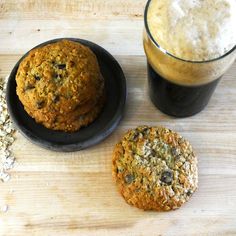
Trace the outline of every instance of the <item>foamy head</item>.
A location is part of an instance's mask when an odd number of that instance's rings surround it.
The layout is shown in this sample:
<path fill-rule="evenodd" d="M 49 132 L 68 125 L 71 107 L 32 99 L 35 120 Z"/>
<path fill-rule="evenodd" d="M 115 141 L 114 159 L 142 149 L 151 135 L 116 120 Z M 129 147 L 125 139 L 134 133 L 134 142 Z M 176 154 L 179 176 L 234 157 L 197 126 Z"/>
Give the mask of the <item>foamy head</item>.
<path fill-rule="evenodd" d="M 155 41 L 164 49 L 171 54 L 182 59 L 194 61 L 204 61 L 217 58 L 223 55 L 232 49 L 236 43 L 236 0 L 152 0 L 149 6 L 147 16 L 147 21 L 150 32 Z"/>

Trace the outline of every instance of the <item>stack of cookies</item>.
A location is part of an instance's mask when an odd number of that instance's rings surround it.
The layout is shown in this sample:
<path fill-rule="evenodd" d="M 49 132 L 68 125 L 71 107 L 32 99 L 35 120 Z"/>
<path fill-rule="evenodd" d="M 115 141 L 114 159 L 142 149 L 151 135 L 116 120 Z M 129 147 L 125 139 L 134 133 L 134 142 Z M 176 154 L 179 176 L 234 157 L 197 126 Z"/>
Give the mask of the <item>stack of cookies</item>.
<path fill-rule="evenodd" d="M 57 42 L 31 50 L 29 54 L 23 59 L 19 66 L 16 77 L 17 87 L 17 94 L 27 113 L 39 123 L 50 129 L 71 132 L 78 131 L 81 127 L 86 126 L 96 119 L 103 107 L 105 99 L 104 90 L 104 80 L 101 74 L 95 54 L 87 47 L 77 42 L 66 40 L 62 40 Z"/>

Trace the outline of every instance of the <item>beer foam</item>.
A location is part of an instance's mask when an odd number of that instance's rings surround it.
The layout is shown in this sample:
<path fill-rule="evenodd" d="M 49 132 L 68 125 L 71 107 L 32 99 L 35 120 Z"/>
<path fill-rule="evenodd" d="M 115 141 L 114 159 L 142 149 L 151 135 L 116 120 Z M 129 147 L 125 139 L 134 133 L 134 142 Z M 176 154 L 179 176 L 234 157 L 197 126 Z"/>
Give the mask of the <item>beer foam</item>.
<path fill-rule="evenodd" d="M 223 55 L 234 47 L 236 42 L 236 0 L 152 0 L 149 6 L 147 16 L 147 20 L 150 32 L 157 43 L 165 50 L 175 56 L 186 60 L 197 61 L 203 61 L 217 58 Z"/>

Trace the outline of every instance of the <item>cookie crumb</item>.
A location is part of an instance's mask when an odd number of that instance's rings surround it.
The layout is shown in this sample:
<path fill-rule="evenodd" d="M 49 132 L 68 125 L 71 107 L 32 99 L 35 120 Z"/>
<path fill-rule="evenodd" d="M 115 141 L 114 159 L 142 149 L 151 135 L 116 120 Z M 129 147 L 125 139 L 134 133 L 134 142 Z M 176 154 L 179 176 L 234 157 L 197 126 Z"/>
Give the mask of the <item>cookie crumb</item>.
<path fill-rule="evenodd" d="M 5 205 L 1 207 L 0 210 L 1 212 L 6 213 L 8 211 L 9 207 L 8 205 Z"/>

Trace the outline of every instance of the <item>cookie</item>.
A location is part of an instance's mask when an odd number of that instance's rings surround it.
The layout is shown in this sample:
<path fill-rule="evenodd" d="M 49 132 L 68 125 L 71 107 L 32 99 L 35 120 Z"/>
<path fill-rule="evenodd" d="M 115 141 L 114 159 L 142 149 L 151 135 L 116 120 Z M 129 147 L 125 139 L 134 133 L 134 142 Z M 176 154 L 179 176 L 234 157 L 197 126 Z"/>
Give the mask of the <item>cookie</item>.
<path fill-rule="evenodd" d="M 69 122 L 70 120 L 75 119 L 75 117 L 81 116 L 89 112 L 96 106 L 99 101 L 101 101 L 101 97 L 96 100 L 89 101 L 82 105 L 78 105 L 74 110 L 66 113 L 66 116 L 63 111 L 63 113 L 62 113 L 52 110 L 49 111 L 45 109 L 36 109 L 38 108 L 33 109 L 27 106 L 25 106 L 25 110 L 29 112 L 27 113 L 30 113 L 31 117 L 35 119 L 38 123 L 45 123 L 45 126 L 49 127 L 51 126 L 53 127 L 54 126 L 54 122 L 60 118 L 60 121 L 63 123 L 65 121 Z"/>
<path fill-rule="evenodd" d="M 54 123 L 57 116 L 63 116 L 62 123 L 67 123 L 68 117 L 74 113 L 78 116 L 82 116 L 92 111 L 104 92 L 104 80 L 101 74 L 95 54 L 87 47 L 79 43 L 67 40 L 62 40 L 31 50 L 29 54 L 23 59 L 19 66 L 16 77 L 17 89 L 17 94 L 24 107 L 28 114 L 34 118 L 36 122 L 44 124 L 48 128 L 56 126 Z"/>
<path fill-rule="evenodd" d="M 135 129 L 128 131 L 120 142 L 116 145 L 113 153 L 112 170 L 113 176 L 119 191 L 127 203 L 142 209 L 147 210 L 167 211 L 179 208 L 183 204 L 188 201 L 197 188 L 198 182 L 197 158 L 194 154 L 190 143 L 178 134 L 164 127 L 156 127 L 140 126 Z"/>
<path fill-rule="evenodd" d="M 35 118 L 35 115 L 37 115 L 37 112 L 31 112 L 26 106 L 25 108 L 29 115 L 31 116 L 37 120 L 37 122 L 42 124 L 47 128 L 54 130 L 70 132 L 73 132 L 79 130 L 80 128 L 88 126 L 91 123 L 96 119 L 102 110 L 105 100 L 105 95 L 102 95 L 95 106 L 90 110 L 86 113 L 82 114 L 81 115 L 80 108 L 79 108 L 71 113 L 67 114 L 66 118 L 65 120 L 65 115 L 60 114 L 54 115 L 53 120 L 51 116 L 51 120 L 50 121 L 47 114 L 40 114 Z"/>
<path fill-rule="evenodd" d="M 80 129 L 80 128 L 88 126 L 90 124 L 98 117 L 102 110 L 104 105 L 105 99 L 105 98 L 106 97 L 102 96 L 98 103 L 94 106 L 92 110 L 87 113 L 83 115 L 81 115 L 75 116 L 75 118 L 68 121 L 64 121 L 63 119 L 63 123 L 60 119 L 62 119 L 65 117 L 58 117 L 58 120 L 55 122 L 53 127 L 51 127 L 52 129 L 57 130 L 64 130 L 68 132 L 73 132 Z"/>

